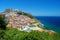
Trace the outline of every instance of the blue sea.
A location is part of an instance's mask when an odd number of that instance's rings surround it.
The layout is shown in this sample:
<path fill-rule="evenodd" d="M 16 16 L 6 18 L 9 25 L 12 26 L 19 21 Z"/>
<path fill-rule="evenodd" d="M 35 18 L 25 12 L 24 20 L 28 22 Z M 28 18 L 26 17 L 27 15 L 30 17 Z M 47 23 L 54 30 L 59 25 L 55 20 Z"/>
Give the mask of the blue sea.
<path fill-rule="evenodd" d="M 50 16 L 36 16 L 37 19 L 43 24 L 44 24 L 44 25 L 46 29 L 55 31 L 60 33 L 60 17 Z"/>

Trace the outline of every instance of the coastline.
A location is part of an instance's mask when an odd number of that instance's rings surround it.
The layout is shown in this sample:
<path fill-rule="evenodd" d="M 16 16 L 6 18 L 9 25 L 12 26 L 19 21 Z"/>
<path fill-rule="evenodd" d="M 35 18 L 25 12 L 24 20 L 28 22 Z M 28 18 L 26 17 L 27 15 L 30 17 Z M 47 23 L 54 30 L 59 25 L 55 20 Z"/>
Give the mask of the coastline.
<path fill-rule="evenodd" d="M 60 28 L 59 21 L 60 23 L 59 19 L 60 21 L 60 17 L 55 17 L 57 16 L 53 17 L 55 16 L 51 17 L 48 16 L 48 19 L 46 15 L 45 18 L 43 15 L 42 17 L 40 16 L 35 17 L 43 24 L 44 24 L 44 26 L 46 29 L 55 31 L 59 33 L 60 33 L 59 29 L 60 31 Z M 54 23 L 55 24 L 52 23 L 53 21 Z"/>

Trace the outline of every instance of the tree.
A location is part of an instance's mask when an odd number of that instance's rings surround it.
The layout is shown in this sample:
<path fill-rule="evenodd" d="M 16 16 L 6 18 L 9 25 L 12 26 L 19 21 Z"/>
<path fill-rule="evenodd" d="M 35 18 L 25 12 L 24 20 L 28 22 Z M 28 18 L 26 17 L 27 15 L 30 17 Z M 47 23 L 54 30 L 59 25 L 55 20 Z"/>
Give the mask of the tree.
<path fill-rule="evenodd" d="M 0 16 L 0 29 L 6 29 L 6 26 L 7 24 L 4 17 L 1 15 Z"/>

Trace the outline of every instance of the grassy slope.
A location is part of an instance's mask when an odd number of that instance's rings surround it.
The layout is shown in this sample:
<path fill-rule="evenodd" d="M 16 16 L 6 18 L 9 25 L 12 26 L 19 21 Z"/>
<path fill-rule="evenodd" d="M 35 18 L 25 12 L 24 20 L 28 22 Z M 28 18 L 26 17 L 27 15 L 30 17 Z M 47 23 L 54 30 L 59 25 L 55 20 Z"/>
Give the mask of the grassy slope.
<path fill-rule="evenodd" d="M 56 33 L 55 33 L 51 35 L 50 36 L 47 32 L 43 32 L 33 31 L 29 33 L 28 33 L 24 31 L 20 31 L 16 29 L 12 28 L 8 28 L 5 30 L 0 30 L 0 40 L 60 40 L 59 36 L 60 38 L 60 34 Z"/>

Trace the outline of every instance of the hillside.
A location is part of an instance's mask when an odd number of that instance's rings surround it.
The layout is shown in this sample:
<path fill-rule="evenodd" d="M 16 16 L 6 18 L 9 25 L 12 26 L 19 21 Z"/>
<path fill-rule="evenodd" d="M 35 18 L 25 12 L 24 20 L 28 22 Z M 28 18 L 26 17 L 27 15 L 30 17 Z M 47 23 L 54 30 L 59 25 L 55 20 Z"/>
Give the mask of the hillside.
<path fill-rule="evenodd" d="M 41 22 L 40 22 L 30 14 L 17 10 L 14 10 L 8 9 L 6 10 L 0 14 L 0 40 L 60 40 L 60 34 L 55 32 L 51 30 L 44 29 L 44 27 Z"/>
<path fill-rule="evenodd" d="M 6 26 L 10 28 L 16 28 L 20 30 L 24 30 L 28 31 L 33 30 L 42 30 L 44 28 L 41 22 L 40 22 L 35 18 L 33 18 L 35 17 L 31 15 L 31 14 L 17 10 L 7 9 L 5 11 L 1 13 L 2 17 L 3 15 L 5 19 L 8 24 Z"/>
<path fill-rule="evenodd" d="M 60 34 L 56 33 L 52 33 L 52 34 L 48 32 L 44 32 L 34 31 L 28 32 L 24 31 L 20 31 L 16 29 L 12 28 L 8 28 L 5 30 L 0 30 L 0 40 L 60 40 Z"/>

